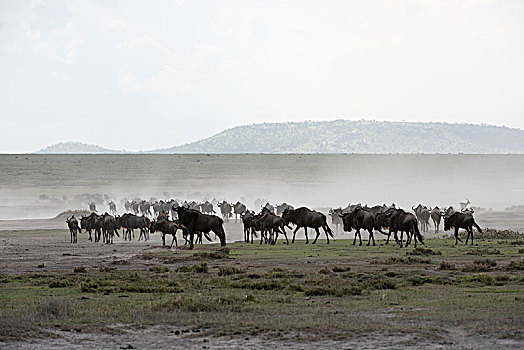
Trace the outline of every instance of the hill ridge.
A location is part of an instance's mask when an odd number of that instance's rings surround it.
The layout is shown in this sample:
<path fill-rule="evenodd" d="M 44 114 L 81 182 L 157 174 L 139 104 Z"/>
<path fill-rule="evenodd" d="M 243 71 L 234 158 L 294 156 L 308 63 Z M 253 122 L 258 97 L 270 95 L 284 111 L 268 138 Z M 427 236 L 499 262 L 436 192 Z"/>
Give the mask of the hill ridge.
<path fill-rule="evenodd" d="M 338 119 L 329 121 L 277 122 L 269 122 L 235 126 L 198 141 L 172 147 L 146 151 L 130 152 L 107 149 L 96 145 L 91 145 L 75 142 L 63 142 L 40 150 L 34 153 L 144 153 L 148 154 L 193 153 L 351 153 L 374 154 L 403 153 L 460 153 L 489 154 L 524 153 L 524 130 L 484 124 L 434 122 L 399 122 L 364 120 L 350 120 Z"/>

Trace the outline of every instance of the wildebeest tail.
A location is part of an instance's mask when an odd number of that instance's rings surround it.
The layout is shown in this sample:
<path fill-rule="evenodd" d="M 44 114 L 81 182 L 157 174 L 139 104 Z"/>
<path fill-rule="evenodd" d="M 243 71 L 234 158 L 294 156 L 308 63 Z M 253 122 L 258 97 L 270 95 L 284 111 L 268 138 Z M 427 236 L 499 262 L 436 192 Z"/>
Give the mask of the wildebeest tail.
<path fill-rule="evenodd" d="M 328 234 L 329 234 L 330 237 L 334 239 L 334 234 L 330 227 L 328 226 L 326 217 L 324 215 L 324 221 L 323 226 Z"/>
<path fill-rule="evenodd" d="M 473 225 L 475 226 L 478 231 L 478 232 L 482 233 L 482 230 L 481 229 L 475 221 L 473 221 Z"/>
<path fill-rule="evenodd" d="M 418 225 L 416 221 L 414 221 L 413 224 L 414 231 L 418 240 L 420 241 L 420 243 L 424 244 L 423 237 L 420 232 L 418 226 Z"/>

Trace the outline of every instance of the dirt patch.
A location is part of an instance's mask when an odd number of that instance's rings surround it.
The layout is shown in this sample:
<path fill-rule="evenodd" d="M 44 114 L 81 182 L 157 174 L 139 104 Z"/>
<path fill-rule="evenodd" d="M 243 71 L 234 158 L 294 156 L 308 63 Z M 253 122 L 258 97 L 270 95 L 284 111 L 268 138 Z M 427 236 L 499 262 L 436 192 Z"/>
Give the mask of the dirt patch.
<path fill-rule="evenodd" d="M 266 349 L 270 348 L 277 349 L 371 349 L 376 350 L 397 348 L 408 349 L 469 349 L 482 348 L 510 350 L 515 349 L 522 349 L 524 343 L 523 339 L 501 339 L 489 334 L 479 335 L 469 335 L 452 329 L 446 334 L 440 334 L 435 337 L 426 337 L 408 332 L 399 334 L 383 333 L 375 333 L 363 335 L 349 335 L 341 339 L 316 340 L 312 338 L 308 339 L 308 334 L 292 334 L 281 339 L 274 339 L 246 334 L 239 334 L 233 337 L 221 337 L 201 336 L 202 330 L 198 329 L 190 330 L 182 327 L 170 326 L 158 326 L 133 329 L 121 325 L 113 327 L 111 332 L 99 334 L 84 333 L 81 329 L 47 330 L 52 337 L 27 341 L 12 341 L 1 343 L 3 349 L 9 350 L 32 349 L 87 349 L 100 348 L 123 349 L 216 349 L 235 348 Z"/>

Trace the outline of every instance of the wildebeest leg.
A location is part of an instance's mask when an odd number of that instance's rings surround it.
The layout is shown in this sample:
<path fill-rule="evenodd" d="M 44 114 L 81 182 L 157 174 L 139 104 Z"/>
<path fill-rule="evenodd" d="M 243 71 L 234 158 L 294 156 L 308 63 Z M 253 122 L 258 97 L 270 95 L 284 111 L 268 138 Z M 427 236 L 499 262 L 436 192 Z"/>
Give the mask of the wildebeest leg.
<path fill-rule="evenodd" d="M 406 232 L 406 240 L 405 247 L 407 247 L 411 242 L 411 235 L 409 230 L 407 231 Z"/>
<path fill-rule="evenodd" d="M 194 247 L 194 242 L 193 244 L 194 238 L 194 234 L 191 230 L 190 235 L 190 245 L 189 249 L 191 249 L 191 251 Z"/>
<path fill-rule="evenodd" d="M 304 227 L 305 234 L 306 240 L 306 244 L 308 244 L 309 243 L 307 231 L 307 227 Z"/>
<path fill-rule="evenodd" d="M 401 231 L 400 236 L 400 248 L 404 247 L 403 246 L 403 237 L 404 231 Z"/>
<path fill-rule="evenodd" d="M 176 230 L 173 234 L 172 232 L 173 239 L 172 242 L 170 246 L 171 249 L 174 241 L 177 248 L 178 244 L 177 246 L 176 234 Z"/>
<path fill-rule="evenodd" d="M 371 239 L 373 242 L 373 246 L 377 245 L 376 244 L 374 239 L 373 230 L 371 229 L 368 230 L 369 234 L 368 238 L 368 242 L 367 246 L 371 245 L 370 244 Z"/>
<path fill-rule="evenodd" d="M 459 228 L 457 226 L 455 229 L 455 233 L 454 233 L 456 240 L 456 241 L 455 245 L 459 244 L 458 243 L 459 240 L 462 244 L 463 241 L 458 237 Z"/>
<path fill-rule="evenodd" d="M 289 241 L 287 235 L 287 234 L 283 225 L 282 225 L 280 229 L 282 232 L 282 233 L 286 239 L 286 244 L 289 245 Z"/>
<path fill-rule="evenodd" d="M 162 238 L 163 246 L 165 246 L 165 237 L 166 233 L 162 232 Z"/>
<path fill-rule="evenodd" d="M 278 229 L 275 230 L 274 228 L 270 228 L 271 236 L 271 244 L 274 245 L 275 245 L 278 238 Z"/>
<path fill-rule="evenodd" d="M 472 227 L 468 227 L 467 229 L 466 227 L 467 235 L 467 236 L 465 244 L 469 243 L 468 242 L 468 240 L 471 234 L 471 245 L 473 245 L 473 234 Z"/>
<path fill-rule="evenodd" d="M 318 227 L 316 227 L 314 228 L 317 234 L 312 244 L 315 244 L 316 243 L 319 236 L 320 236 L 320 232 Z M 327 237 L 327 234 L 326 235 Z"/>
<path fill-rule="evenodd" d="M 330 230 L 328 225 L 327 224 L 327 223 L 323 225 L 322 228 L 324 231 L 326 236 L 327 242 L 328 245 L 330 242 L 328 234 L 329 229 Z"/>
<path fill-rule="evenodd" d="M 298 226 L 297 226 L 294 231 L 293 234 L 292 243 L 296 242 L 295 241 L 295 237 L 296 233 L 300 227 Z"/>

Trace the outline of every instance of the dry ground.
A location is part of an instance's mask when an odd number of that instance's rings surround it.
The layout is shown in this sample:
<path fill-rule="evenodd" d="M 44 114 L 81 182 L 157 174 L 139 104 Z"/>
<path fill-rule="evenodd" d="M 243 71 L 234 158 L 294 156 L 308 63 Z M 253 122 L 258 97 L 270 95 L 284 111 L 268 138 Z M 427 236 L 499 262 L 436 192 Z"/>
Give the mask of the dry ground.
<path fill-rule="evenodd" d="M 68 232 L 64 229 L 0 231 L 0 337 L 4 348 L 91 348 L 95 347 L 172 348 L 276 347 L 297 348 L 479 348 L 522 348 L 524 344 L 522 329 L 524 322 L 524 239 L 505 237 L 477 239 L 474 246 L 454 245 L 451 239 L 427 239 L 427 250 L 401 249 L 393 245 L 353 246 L 348 239 L 338 239 L 327 246 L 322 236 L 316 245 L 305 245 L 303 240 L 289 246 L 281 243 L 274 246 L 230 242 L 224 251 L 214 244 L 196 246 L 196 250 L 162 248 L 160 237 L 155 234 L 148 242 L 124 242 L 117 239 L 114 245 L 93 244 L 82 234 L 77 245 L 70 245 Z M 225 227 L 231 239 L 240 238 L 240 225 L 231 223 Z"/>

